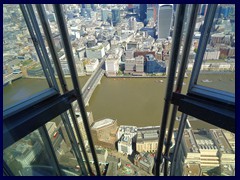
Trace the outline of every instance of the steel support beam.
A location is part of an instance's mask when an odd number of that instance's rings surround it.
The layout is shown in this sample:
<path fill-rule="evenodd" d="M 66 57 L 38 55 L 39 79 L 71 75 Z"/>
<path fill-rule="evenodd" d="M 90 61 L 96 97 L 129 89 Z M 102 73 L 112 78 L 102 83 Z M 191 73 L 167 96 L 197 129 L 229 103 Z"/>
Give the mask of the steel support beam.
<path fill-rule="evenodd" d="M 60 83 L 63 93 L 64 93 L 68 92 L 68 88 L 66 82 L 60 63 L 57 53 L 55 45 L 53 42 L 53 40 L 50 26 L 49 25 L 43 5 L 38 4 L 36 6 L 39 16 L 46 38 L 53 61 L 56 69 L 57 74 L 59 78 Z M 89 172 L 91 174 L 93 174 L 92 169 L 89 162 L 89 159 L 86 152 L 83 140 L 79 127 L 78 128 L 76 117 L 71 104 L 71 108 L 69 110 L 71 118 L 73 122 L 74 126 L 80 145 L 81 149 L 83 153 L 84 159 L 86 160 L 86 164 Z"/>
<path fill-rule="evenodd" d="M 54 149 L 52 145 L 51 138 L 50 140 L 49 135 L 47 129 L 45 125 L 44 125 L 38 129 L 40 134 L 43 141 L 44 146 L 46 149 L 46 153 L 48 157 L 50 162 L 54 168 L 54 169 L 56 173 L 56 175 L 60 176 L 62 175 L 60 166 L 59 165 L 58 160 L 55 153 Z"/>
<path fill-rule="evenodd" d="M 62 39 L 64 43 L 63 42 L 66 58 L 68 59 L 68 63 L 69 67 L 72 77 L 72 81 L 74 88 L 76 92 L 78 105 L 79 105 L 84 124 L 85 129 L 88 139 L 93 158 L 95 167 L 97 172 L 97 175 L 100 176 L 101 174 L 100 169 L 98 165 L 98 159 L 96 154 L 94 145 L 91 134 L 88 120 L 87 115 L 85 108 L 84 101 L 82 95 L 81 89 L 77 78 L 77 73 L 71 45 L 67 28 L 66 22 L 62 8 L 62 6 L 60 5 L 54 4 L 54 9 L 56 14 L 57 22 Z"/>
<path fill-rule="evenodd" d="M 59 91 L 58 85 L 56 79 L 54 75 L 54 71 L 50 60 L 47 52 L 46 47 L 44 43 L 43 37 L 42 37 L 40 29 L 38 24 L 37 21 L 36 17 L 34 13 L 33 8 L 31 4 L 27 4 L 26 6 L 32 22 L 34 30 L 35 30 L 38 41 L 42 51 L 43 56 L 45 60 L 46 65 L 49 71 L 49 74 L 54 88 Z"/>
<path fill-rule="evenodd" d="M 3 119 L 3 147 L 4 149 L 25 136 L 35 130 L 42 126 L 46 123 L 67 110 L 71 107 L 71 103 L 76 100 L 75 90 L 74 92 L 73 90 L 63 95 L 58 95 L 50 98 L 46 100 L 43 100 L 37 103 L 33 103 L 31 107 L 28 108 L 13 115 Z"/>
<path fill-rule="evenodd" d="M 201 33 L 200 42 L 199 40 L 198 50 L 195 58 L 195 62 L 193 68 L 191 78 L 189 84 L 189 91 L 187 92 L 190 92 L 192 87 L 196 84 L 197 84 L 198 77 L 202 63 L 205 52 L 209 38 L 212 27 L 212 23 L 214 19 L 215 14 L 218 4 L 209 4 L 208 7 L 204 22 L 203 29 Z"/>
<path fill-rule="evenodd" d="M 23 15 L 25 21 L 31 37 L 36 50 L 38 56 L 41 64 L 42 66 L 43 71 L 49 86 L 50 87 L 52 88 L 53 86 L 53 82 L 51 80 L 50 75 L 48 70 L 44 59 L 41 52 L 41 49 L 36 36 L 34 33 L 34 31 L 29 18 L 27 11 L 25 7 L 25 5 L 21 4 L 19 5 Z"/>
<path fill-rule="evenodd" d="M 77 161 L 81 168 L 80 170 L 82 171 L 82 175 L 87 176 L 88 174 L 83 160 L 82 155 L 78 146 L 78 144 L 72 127 L 71 124 L 70 120 L 67 114 L 65 113 L 63 114 L 62 115 L 62 119 L 67 133 L 72 146 L 74 152 L 76 157 Z"/>
<path fill-rule="evenodd" d="M 181 93 L 182 87 L 183 82 L 185 74 L 187 68 L 189 52 L 191 47 L 192 39 L 194 33 L 194 29 L 198 14 L 198 10 L 199 6 L 198 4 L 194 4 L 191 6 L 191 10 L 189 20 L 187 26 L 187 30 L 182 53 L 181 62 L 178 73 L 177 83 L 176 84 L 176 88 L 175 92 Z M 177 110 L 178 106 L 176 105 L 174 105 L 172 111 L 172 113 L 170 123 L 168 130 L 168 133 L 165 148 L 164 157 L 166 158 L 164 164 L 164 176 L 166 176 L 168 175 L 168 171 L 169 153 L 174 126 L 176 118 Z"/>
<path fill-rule="evenodd" d="M 187 115 L 183 113 L 182 114 L 179 127 L 178 132 L 175 143 L 174 151 L 172 160 L 171 165 L 170 176 L 174 176 L 176 171 L 176 167 L 177 157 L 179 150 L 180 145 L 182 141 L 182 138 L 183 134 L 186 124 Z"/>
<path fill-rule="evenodd" d="M 203 121 L 214 125 L 227 130 L 235 133 L 235 107 L 234 105 L 224 104 L 214 101 L 208 99 L 204 99 L 201 97 L 186 95 L 181 94 L 177 93 L 174 92 L 172 98 L 172 103 L 178 106 L 178 111 L 182 112 L 202 120 Z"/>
<path fill-rule="evenodd" d="M 184 15 L 186 7 L 186 4 L 179 4 L 177 9 L 176 18 L 176 23 L 174 29 L 173 39 L 173 43 L 170 55 L 170 62 L 168 74 L 168 81 L 167 85 L 165 98 L 164 109 L 162 117 L 162 121 L 160 129 L 160 135 L 158 143 L 158 147 L 156 157 L 155 166 L 155 170 L 154 174 L 157 176 L 161 175 L 160 174 L 160 165 L 162 162 L 162 157 L 163 159 L 162 152 L 163 146 L 167 122 L 169 109 L 170 107 L 170 103 L 173 90 L 175 74 L 176 74 L 177 60 L 179 52 L 181 39 L 182 35 L 184 19 Z"/>

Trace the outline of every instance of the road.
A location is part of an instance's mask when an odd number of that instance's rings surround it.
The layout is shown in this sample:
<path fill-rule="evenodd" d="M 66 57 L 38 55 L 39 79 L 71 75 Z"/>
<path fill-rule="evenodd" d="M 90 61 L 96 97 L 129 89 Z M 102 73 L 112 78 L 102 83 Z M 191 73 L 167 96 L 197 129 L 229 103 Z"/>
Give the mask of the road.
<path fill-rule="evenodd" d="M 96 82 L 100 74 L 104 72 L 104 67 L 105 59 L 102 59 L 102 60 L 99 64 L 97 68 L 93 74 L 91 76 L 82 89 L 82 94 L 84 101 L 85 99 L 90 91 L 90 90 L 94 85 L 95 83 L 99 83 L 97 82 Z"/>

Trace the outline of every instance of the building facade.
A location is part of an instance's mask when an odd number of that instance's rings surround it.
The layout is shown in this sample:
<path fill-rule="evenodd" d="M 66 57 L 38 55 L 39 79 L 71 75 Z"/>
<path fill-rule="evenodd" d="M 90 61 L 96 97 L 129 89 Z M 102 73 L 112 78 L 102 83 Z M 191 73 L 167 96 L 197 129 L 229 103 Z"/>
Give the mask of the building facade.
<path fill-rule="evenodd" d="M 137 25 L 136 18 L 134 17 L 130 17 L 129 20 L 128 24 L 129 22 L 129 30 L 133 30 L 135 33 L 137 30 Z"/>
<path fill-rule="evenodd" d="M 162 61 L 160 61 L 156 60 L 152 54 L 150 54 L 146 55 L 147 62 L 146 60 L 145 64 L 145 72 L 148 73 L 166 73 L 166 64 Z"/>
<path fill-rule="evenodd" d="M 87 73 L 93 73 L 98 66 L 99 63 L 98 59 L 89 59 L 85 61 L 85 68 Z"/>
<path fill-rule="evenodd" d="M 116 137 L 116 133 L 118 128 L 117 124 L 117 120 L 108 119 L 104 119 L 93 123 L 92 127 L 91 125 L 91 130 L 94 143 L 94 144 L 105 147 L 113 149 L 117 148 L 115 146 L 116 141 L 117 141 Z"/>
<path fill-rule="evenodd" d="M 158 146 L 159 132 L 159 126 L 152 126 L 154 127 L 150 127 L 138 128 L 137 132 L 136 149 L 137 152 L 156 152 Z"/>
<path fill-rule="evenodd" d="M 108 58 L 105 62 L 106 74 L 108 76 L 116 76 L 119 70 L 119 64 L 118 60 L 112 58 Z"/>
<path fill-rule="evenodd" d="M 158 39 L 167 38 L 170 36 L 170 29 L 172 24 L 173 14 L 173 5 L 171 4 L 160 4 L 158 8 L 158 20 L 157 24 L 158 28 Z"/>
<path fill-rule="evenodd" d="M 206 49 L 203 59 L 206 60 L 215 60 L 219 59 L 220 55 L 220 51 L 215 49 Z"/>
<path fill-rule="evenodd" d="M 150 175 L 152 172 L 154 164 L 154 160 L 153 155 L 152 157 L 149 153 L 145 152 L 141 152 L 143 153 L 137 154 L 135 155 L 134 160 L 134 164 L 143 170 L 149 173 Z"/>
<path fill-rule="evenodd" d="M 131 138 L 136 138 L 137 132 L 137 128 L 136 126 L 132 126 L 120 125 L 118 130 L 117 133 L 117 139 L 119 139 L 124 135 L 126 135 L 130 137 Z"/>
<path fill-rule="evenodd" d="M 142 56 L 137 56 L 136 58 L 135 56 L 136 66 L 136 70 L 135 68 L 136 73 L 143 73 L 144 71 L 144 57 Z"/>
<path fill-rule="evenodd" d="M 129 155 L 131 155 L 133 151 L 133 147 L 132 143 L 133 145 L 132 139 L 130 135 L 123 135 L 118 142 L 118 152 Z"/>
<path fill-rule="evenodd" d="M 103 58 L 104 54 L 105 56 L 105 51 L 103 45 L 98 45 L 90 48 L 86 48 L 86 54 L 87 58 L 95 58 L 100 59 L 98 58 Z"/>
<path fill-rule="evenodd" d="M 148 7 L 147 10 L 147 18 L 148 22 L 149 20 L 154 18 L 154 11 L 153 7 Z"/>
<path fill-rule="evenodd" d="M 120 10 L 118 9 L 112 9 L 112 20 L 113 26 L 116 26 L 120 21 Z"/>
<path fill-rule="evenodd" d="M 220 159 L 220 163 L 223 165 L 226 164 L 230 164 L 235 165 L 235 151 L 231 146 L 223 132 L 223 130 L 219 129 L 211 129 L 209 130 L 212 138 L 218 148 L 219 152 L 218 153 Z"/>

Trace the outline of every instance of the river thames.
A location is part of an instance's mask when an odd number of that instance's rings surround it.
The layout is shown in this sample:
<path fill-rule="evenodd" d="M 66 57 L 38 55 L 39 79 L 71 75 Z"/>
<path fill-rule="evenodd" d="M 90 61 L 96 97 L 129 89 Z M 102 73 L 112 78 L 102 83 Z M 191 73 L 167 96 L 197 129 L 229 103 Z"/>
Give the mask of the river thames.
<path fill-rule="evenodd" d="M 97 121 L 106 118 L 118 119 L 118 125 L 135 125 L 139 127 L 144 126 L 152 126 L 161 125 L 162 114 L 163 110 L 164 99 L 167 79 L 165 78 L 109 78 L 103 77 L 100 85 L 98 85 L 94 92 L 86 109 L 93 112 L 94 120 Z M 43 79 L 20 79 L 13 82 L 13 84 L 5 86 L 3 89 L 4 93 L 3 102 L 4 107 L 11 105 L 38 92 L 42 91 L 43 89 L 47 88 L 47 82 Z M 206 74 L 200 75 L 198 83 L 202 85 L 220 89 L 235 93 L 235 73 L 229 73 L 227 74 Z M 191 121 L 192 128 L 215 128 L 214 126 L 200 121 Z M 79 77 L 81 88 L 85 84 L 89 77 L 88 75 L 84 77 Z M 184 79 L 185 85 L 184 84 L 182 92 L 186 94 L 188 83 L 190 79 L 189 77 Z M 71 79 L 67 78 L 67 83 L 70 89 L 72 89 Z M 207 79 L 211 82 L 202 82 L 202 80 L 206 80 Z M 178 121 L 176 121 L 175 128 L 178 124 Z M 163 79 L 163 83 L 159 81 Z"/>

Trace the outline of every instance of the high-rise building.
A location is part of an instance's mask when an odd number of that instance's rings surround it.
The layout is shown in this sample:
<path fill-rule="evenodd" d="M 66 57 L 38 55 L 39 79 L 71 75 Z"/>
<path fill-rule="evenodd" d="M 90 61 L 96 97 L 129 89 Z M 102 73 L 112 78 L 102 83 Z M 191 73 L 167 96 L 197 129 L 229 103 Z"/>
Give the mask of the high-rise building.
<path fill-rule="evenodd" d="M 91 4 L 91 7 L 94 12 L 96 9 L 96 8 L 95 4 Z"/>
<path fill-rule="evenodd" d="M 129 29 L 132 30 L 137 31 L 137 25 L 136 18 L 134 17 L 130 17 L 129 20 Z"/>
<path fill-rule="evenodd" d="M 107 21 L 107 20 L 109 16 L 110 13 L 111 15 L 111 11 L 107 9 L 102 9 L 101 12 L 101 20 L 103 21 Z"/>
<path fill-rule="evenodd" d="M 231 12 L 232 14 L 234 11 L 234 6 L 228 5 L 219 5 L 217 8 L 215 15 L 215 18 L 228 18 Z"/>
<path fill-rule="evenodd" d="M 152 7 L 148 7 L 147 10 L 147 19 L 149 22 L 149 19 L 154 17 L 154 8 Z"/>
<path fill-rule="evenodd" d="M 206 4 L 202 4 L 204 5 L 201 5 L 200 11 L 200 15 L 205 16 L 206 14 L 207 9 L 208 5 Z"/>
<path fill-rule="evenodd" d="M 157 19 L 157 6 L 154 5 L 153 8 L 154 12 L 153 10 L 153 19 L 155 23 Z"/>
<path fill-rule="evenodd" d="M 147 4 L 140 4 L 140 20 L 143 22 L 146 18 L 147 8 Z"/>
<path fill-rule="evenodd" d="M 118 152 L 129 155 L 131 155 L 133 151 L 132 144 L 132 139 L 129 135 L 126 135 L 122 136 L 118 142 Z"/>
<path fill-rule="evenodd" d="M 158 38 L 167 38 L 170 34 L 170 30 L 172 22 L 173 12 L 173 5 L 171 4 L 161 4 L 159 5 L 158 14 L 158 20 L 157 25 L 158 23 Z"/>
<path fill-rule="evenodd" d="M 136 64 L 136 72 L 138 73 L 142 73 L 144 70 L 144 57 L 142 56 L 138 56 L 135 58 Z"/>
<path fill-rule="evenodd" d="M 112 20 L 113 26 L 117 26 L 115 25 L 120 22 L 120 10 L 118 9 L 112 9 Z"/>

